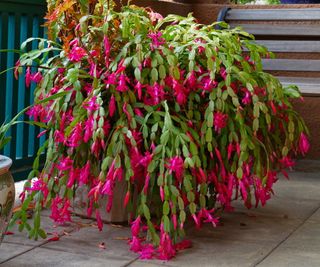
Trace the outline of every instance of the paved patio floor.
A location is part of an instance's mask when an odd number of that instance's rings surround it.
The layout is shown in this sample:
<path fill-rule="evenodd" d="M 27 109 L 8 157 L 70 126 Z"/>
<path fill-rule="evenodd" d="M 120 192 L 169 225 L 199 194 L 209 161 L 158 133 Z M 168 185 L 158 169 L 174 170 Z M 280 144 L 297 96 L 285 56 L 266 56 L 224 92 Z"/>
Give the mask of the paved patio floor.
<path fill-rule="evenodd" d="M 247 210 L 236 203 L 236 212 L 224 214 L 221 227 L 213 228 L 208 225 L 199 230 L 192 228 L 188 230 L 188 238 L 194 242 L 192 248 L 182 251 L 172 260 L 168 262 L 139 260 L 136 254 L 130 252 L 126 240 L 130 235 L 129 227 L 122 227 L 111 225 L 105 225 L 103 232 L 98 231 L 93 221 L 74 217 L 74 223 L 69 225 L 54 227 L 49 218 L 49 214 L 46 210 L 42 216 L 44 228 L 50 233 L 60 235 L 60 239 L 56 241 L 41 240 L 33 241 L 26 238 L 26 233 L 20 233 L 14 230 L 14 234 L 6 236 L 3 243 L 0 247 L 0 266 L 11 266 L 130 266 L 144 267 L 167 266 L 220 266 L 288 266 L 292 267 L 313 266 L 320 266 L 320 162 L 314 161 L 300 161 L 295 171 L 290 172 L 290 181 L 281 178 L 275 186 L 275 195 L 264 208 Z M 103 241 L 105 249 L 98 247 Z"/>

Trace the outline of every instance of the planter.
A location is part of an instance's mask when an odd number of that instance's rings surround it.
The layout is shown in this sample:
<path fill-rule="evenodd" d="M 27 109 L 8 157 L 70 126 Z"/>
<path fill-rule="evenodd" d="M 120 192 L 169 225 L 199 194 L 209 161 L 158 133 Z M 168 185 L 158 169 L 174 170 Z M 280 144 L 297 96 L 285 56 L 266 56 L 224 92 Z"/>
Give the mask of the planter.
<path fill-rule="evenodd" d="M 6 157 L 0 155 L 0 244 L 1 244 L 3 237 L 8 225 L 8 223 L 11 217 L 14 204 L 15 196 L 15 190 L 14 181 L 9 169 L 12 164 L 12 160 Z"/>
<path fill-rule="evenodd" d="M 114 190 L 113 200 L 112 201 L 112 207 L 110 211 L 111 212 L 107 212 L 105 207 L 107 206 L 108 200 L 108 196 L 101 198 L 98 202 L 100 207 L 99 210 L 101 217 L 102 221 L 109 223 L 128 223 L 128 214 L 127 210 L 123 205 L 125 197 L 127 190 L 127 183 L 124 179 L 120 182 L 116 183 Z M 76 190 L 75 198 L 73 203 L 74 213 L 82 217 L 88 217 L 93 219 L 97 219 L 94 212 L 90 217 L 87 213 L 88 205 L 88 191 L 85 186 L 81 186 Z"/>

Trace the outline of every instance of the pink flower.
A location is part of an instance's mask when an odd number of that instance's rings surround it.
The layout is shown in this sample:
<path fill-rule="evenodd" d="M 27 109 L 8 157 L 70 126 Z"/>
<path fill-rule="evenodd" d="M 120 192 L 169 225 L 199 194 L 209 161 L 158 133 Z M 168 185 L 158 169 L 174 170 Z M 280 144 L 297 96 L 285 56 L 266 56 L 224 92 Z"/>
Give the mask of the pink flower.
<path fill-rule="evenodd" d="M 96 208 L 95 213 L 96 211 L 96 216 L 97 224 L 99 231 L 102 231 L 103 227 L 103 224 L 102 219 L 98 208 L 97 210 Z"/>
<path fill-rule="evenodd" d="M 92 84 L 86 83 L 83 87 L 83 88 L 88 95 L 92 92 L 93 89 Z"/>
<path fill-rule="evenodd" d="M 118 64 L 116 72 L 117 75 L 124 72 L 126 68 L 126 66 L 124 64 L 124 58 L 122 58 Z"/>
<path fill-rule="evenodd" d="M 208 77 L 204 77 L 202 80 L 202 89 L 205 91 L 209 91 L 209 93 L 212 89 L 217 87 L 218 83 L 210 78 L 211 77 L 206 76 Z"/>
<path fill-rule="evenodd" d="M 73 160 L 68 157 L 63 157 L 60 161 L 58 165 L 57 164 L 57 168 L 61 171 L 63 171 L 70 170 L 72 167 L 73 169 Z"/>
<path fill-rule="evenodd" d="M 140 253 L 139 251 L 140 257 L 138 258 L 143 259 L 152 259 L 155 252 L 155 250 L 153 246 L 154 245 L 149 244 L 145 244 L 147 245 L 142 246 Z"/>
<path fill-rule="evenodd" d="M 108 75 L 106 80 L 104 82 L 107 86 L 108 89 L 109 85 L 116 85 L 117 83 L 117 77 L 116 73 L 112 73 Z"/>
<path fill-rule="evenodd" d="M 308 152 L 310 148 L 310 144 L 306 135 L 302 132 L 300 135 L 299 142 L 299 151 L 300 151 L 302 155 L 304 155 Z"/>
<path fill-rule="evenodd" d="M 32 79 L 30 80 L 37 83 L 41 82 L 42 78 L 41 72 L 37 71 L 39 72 L 34 73 L 36 74 L 31 75 L 30 79 Z"/>
<path fill-rule="evenodd" d="M 265 189 L 262 184 L 260 179 L 258 178 L 256 178 L 255 181 L 255 191 L 256 205 L 257 208 L 258 204 L 260 200 L 263 207 L 266 203 L 266 202 L 270 197 L 270 196 Z"/>
<path fill-rule="evenodd" d="M 213 123 L 215 127 L 215 129 L 219 134 L 221 131 L 221 129 L 225 128 L 227 124 L 228 114 L 225 114 L 219 111 L 217 112 L 215 112 L 214 117 L 214 121 Z"/>
<path fill-rule="evenodd" d="M 187 94 L 186 90 L 177 80 L 173 79 L 172 84 L 174 92 L 174 94 L 176 97 L 177 103 L 180 105 L 184 105 L 186 103 L 187 99 Z"/>
<path fill-rule="evenodd" d="M 127 102 L 125 102 L 122 109 L 125 114 L 126 114 L 129 124 L 130 124 L 132 119 L 132 115 L 128 112 L 127 107 Z"/>
<path fill-rule="evenodd" d="M 147 86 L 147 92 L 150 96 L 152 98 L 144 101 L 144 102 L 149 105 L 156 105 L 160 103 L 164 98 L 164 94 L 165 95 L 163 86 L 159 85 L 156 81 L 152 86 Z"/>
<path fill-rule="evenodd" d="M 141 227 L 141 219 L 140 215 L 132 222 L 131 227 L 131 232 L 133 237 L 138 237 L 140 233 Z"/>
<path fill-rule="evenodd" d="M 135 236 L 134 235 L 129 243 L 130 245 L 130 250 L 137 253 L 141 251 L 142 249 L 142 245 L 140 240 L 139 237 Z"/>
<path fill-rule="evenodd" d="M 93 77 L 99 77 L 101 73 L 97 70 L 97 65 L 95 63 L 91 62 L 90 65 L 89 75 Z"/>
<path fill-rule="evenodd" d="M 150 180 L 150 174 L 148 173 L 145 180 L 144 189 L 143 187 L 144 194 L 147 194 Z"/>
<path fill-rule="evenodd" d="M 189 87 L 192 87 L 190 88 L 194 90 L 196 89 L 195 87 L 197 83 L 197 79 L 196 75 L 194 71 L 192 71 L 188 76 L 186 81 Z"/>
<path fill-rule="evenodd" d="M 172 241 L 170 237 L 167 233 L 163 231 L 163 226 L 161 226 L 160 242 L 158 250 L 158 259 L 163 260 L 169 260 L 175 256 L 176 255 L 176 251 L 172 243 Z"/>
<path fill-rule="evenodd" d="M 165 39 L 162 37 L 162 33 L 160 32 L 156 32 L 158 33 L 152 33 L 148 34 L 148 36 L 151 40 L 151 45 L 150 43 L 151 50 L 153 50 L 158 47 L 164 44 L 165 43 Z"/>
<path fill-rule="evenodd" d="M 213 226 L 216 227 L 219 221 L 218 218 L 213 217 L 212 213 L 214 212 L 214 209 L 210 210 L 208 210 L 204 208 L 202 208 L 198 214 L 198 216 L 199 220 L 204 219 L 204 222 L 208 223 L 206 222 L 212 223 Z"/>
<path fill-rule="evenodd" d="M 232 152 L 233 152 L 234 148 L 233 144 L 231 143 L 229 143 L 227 149 L 228 160 L 230 160 Z"/>
<path fill-rule="evenodd" d="M 27 67 L 26 71 L 25 78 L 26 87 L 29 87 L 31 82 L 31 72 L 30 67 Z"/>
<path fill-rule="evenodd" d="M 104 151 L 105 147 L 105 143 L 104 141 L 100 139 L 96 139 L 91 146 L 91 152 L 98 158 L 100 153 L 103 151 Z"/>
<path fill-rule="evenodd" d="M 106 208 L 107 213 L 109 213 L 111 210 L 113 202 L 113 195 L 109 195 L 108 198 L 108 200 Z"/>
<path fill-rule="evenodd" d="M 15 79 L 18 79 L 19 74 L 19 70 L 21 66 L 21 64 L 20 60 L 18 60 L 15 65 L 14 71 L 14 75 Z"/>
<path fill-rule="evenodd" d="M 111 49 L 111 46 L 109 40 L 107 36 L 104 36 L 103 40 L 105 52 L 106 57 L 109 57 Z"/>
<path fill-rule="evenodd" d="M 172 220 L 175 231 L 177 228 L 177 223 L 178 225 L 177 220 L 177 215 L 176 214 L 172 214 Z"/>
<path fill-rule="evenodd" d="M 68 200 L 63 199 L 58 196 L 54 197 L 51 204 L 51 213 L 50 218 L 54 220 L 56 222 L 60 224 L 62 224 L 68 221 L 71 221 L 71 213 L 69 209 L 70 207 L 70 201 Z"/>
<path fill-rule="evenodd" d="M 195 223 L 197 228 L 201 227 L 200 226 L 200 223 L 198 217 L 197 218 L 196 214 L 193 214 L 191 215 Z"/>
<path fill-rule="evenodd" d="M 82 58 L 86 56 L 87 55 L 86 51 L 82 48 L 77 46 L 73 46 L 73 47 L 69 53 L 68 57 L 71 61 L 76 62 L 78 62 L 82 60 Z"/>
<path fill-rule="evenodd" d="M 37 180 L 33 180 L 31 188 L 30 187 L 26 187 L 25 190 L 30 191 L 35 191 L 33 192 L 41 191 L 43 193 L 44 197 L 45 198 L 46 198 L 49 192 L 47 185 L 47 183 L 46 183 L 41 179 L 35 179 Z"/>
<path fill-rule="evenodd" d="M 245 179 L 243 179 L 239 181 L 239 185 L 241 192 L 243 200 L 246 201 L 248 197 L 248 193 L 245 182 L 243 180 Z"/>
<path fill-rule="evenodd" d="M 95 96 L 94 95 L 91 99 L 83 103 L 82 106 L 91 113 L 92 112 L 93 112 L 99 109 L 99 104 L 96 103 L 97 97 Z"/>
<path fill-rule="evenodd" d="M 125 208 L 127 206 L 130 199 L 130 191 L 127 191 L 127 192 L 124 199 L 124 204 L 123 204 Z"/>
<path fill-rule="evenodd" d="M 65 72 L 65 68 L 58 68 L 58 72 L 59 74 L 63 74 Z"/>
<path fill-rule="evenodd" d="M 90 161 L 88 160 L 86 164 L 83 167 L 80 172 L 79 177 L 80 184 L 87 184 L 88 180 L 90 176 Z"/>
<path fill-rule="evenodd" d="M 116 107 L 116 103 L 114 95 L 112 95 L 110 99 L 109 108 L 109 113 L 110 117 L 113 117 L 114 113 L 115 115 Z"/>
<path fill-rule="evenodd" d="M 121 92 L 125 92 L 129 90 L 128 86 L 127 85 L 127 78 L 125 74 L 121 74 L 119 77 L 118 86 L 116 88 L 117 91 Z"/>
<path fill-rule="evenodd" d="M 71 168 L 71 170 L 69 172 L 69 178 L 67 183 L 67 187 L 70 188 L 72 188 L 74 186 L 74 182 L 78 179 L 80 172 L 80 170 L 76 168 Z"/>
<path fill-rule="evenodd" d="M 165 198 L 163 186 L 160 186 L 160 197 L 162 202 L 163 202 Z"/>
<path fill-rule="evenodd" d="M 66 142 L 66 138 L 65 140 L 64 133 L 62 131 L 56 130 L 55 129 L 54 135 L 54 139 L 56 143 L 63 143 L 65 144 Z"/>
<path fill-rule="evenodd" d="M 137 90 L 138 99 L 141 100 L 142 94 L 142 88 L 143 88 L 142 84 L 138 81 L 134 87 L 135 89 L 136 92 Z"/>
<path fill-rule="evenodd" d="M 152 10 L 147 14 L 149 14 L 150 20 L 153 22 L 159 21 L 163 19 L 163 16 L 160 14 L 152 11 Z"/>
<path fill-rule="evenodd" d="M 174 156 L 176 157 L 172 157 L 169 161 L 169 163 L 168 167 L 170 171 L 170 173 L 174 172 L 179 182 L 181 182 L 183 177 L 184 171 L 184 160 L 179 156 Z"/>
<path fill-rule="evenodd" d="M 34 105 L 28 109 L 29 110 L 25 113 L 34 119 L 35 121 L 46 122 L 49 120 L 49 115 L 47 111 L 42 105 L 38 104 L 39 105 Z"/>
<path fill-rule="evenodd" d="M 148 167 L 151 162 L 153 157 L 153 153 L 151 153 L 147 151 L 148 152 L 145 152 L 144 156 L 139 160 L 138 164 L 139 164 L 145 167 Z"/>
<path fill-rule="evenodd" d="M 107 195 L 113 195 L 113 182 L 111 180 L 107 180 L 102 188 L 101 193 Z"/>
<path fill-rule="evenodd" d="M 283 168 L 289 168 L 295 166 L 295 163 L 290 157 L 286 156 L 279 160 L 279 161 L 281 164 Z"/>
<path fill-rule="evenodd" d="M 272 190 L 272 187 L 274 183 L 278 180 L 277 177 L 277 173 L 274 171 L 269 171 L 267 176 L 268 178 L 266 183 L 266 187 L 268 190 Z"/>
<path fill-rule="evenodd" d="M 68 141 L 68 145 L 71 147 L 78 147 L 80 144 L 82 140 L 82 131 L 83 133 L 82 124 L 80 123 L 78 123 L 73 129 L 70 137 Z"/>
<path fill-rule="evenodd" d="M 86 143 L 92 138 L 93 134 L 94 119 L 93 116 L 91 116 L 85 121 L 84 130 L 84 134 L 83 141 Z"/>
<path fill-rule="evenodd" d="M 227 70 L 223 67 L 220 68 L 220 73 L 221 77 L 225 80 L 227 75 L 226 71 Z"/>
<path fill-rule="evenodd" d="M 251 103 L 251 95 L 249 91 L 247 90 L 246 89 L 244 97 L 242 99 L 242 103 L 245 105 L 247 105 Z"/>
<path fill-rule="evenodd" d="M 102 182 L 100 181 L 92 187 L 88 194 L 88 198 L 93 197 L 93 200 L 96 202 L 97 201 L 99 197 L 101 192 Z"/>

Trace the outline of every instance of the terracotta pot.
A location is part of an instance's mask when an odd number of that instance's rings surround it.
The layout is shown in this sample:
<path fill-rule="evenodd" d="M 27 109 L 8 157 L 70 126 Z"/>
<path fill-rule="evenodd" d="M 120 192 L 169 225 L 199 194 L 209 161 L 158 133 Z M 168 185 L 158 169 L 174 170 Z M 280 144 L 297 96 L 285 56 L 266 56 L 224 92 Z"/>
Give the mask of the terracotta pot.
<path fill-rule="evenodd" d="M 3 236 L 7 229 L 8 224 L 11 218 L 13 208 L 15 199 L 15 187 L 13 178 L 9 170 L 12 164 L 12 160 L 10 158 L 0 155 L 0 245 L 2 241 Z"/>
<path fill-rule="evenodd" d="M 124 224 L 128 222 L 128 212 L 126 208 L 124 208 L 124 201 L 125 195 L 127 191 L 127 183 L 124 179 L 120 182 L 117 182 L 114 189 L 113 203 L 112 208 L 110 212 L 106 212 L 106 208 L 108 201 L 108 197 L 106 196 L 99 200 L 99 204 L 100 208 L 99 209 L 100 214 L 103 221 L 109 223 L 119 223 Z M 87 194 L 88 196 L 88 191 L 85 186 L 81 186 L 76 190 L 75 197 L 73 203 L 73 207 L 75 214 L 76 214 L 82 217 L 87 217 L 88 199 Z M 95 213 L 93 212 L 90 218 L 95 219 Z"/>

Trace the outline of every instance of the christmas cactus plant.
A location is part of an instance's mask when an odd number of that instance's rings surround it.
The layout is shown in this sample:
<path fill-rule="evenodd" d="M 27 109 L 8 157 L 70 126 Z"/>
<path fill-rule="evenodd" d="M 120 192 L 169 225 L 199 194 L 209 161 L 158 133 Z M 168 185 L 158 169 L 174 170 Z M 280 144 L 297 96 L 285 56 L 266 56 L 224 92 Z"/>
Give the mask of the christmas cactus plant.
<path fill-rule="evenodd" d="M 51 218 L 59 223 L 71 220 L 72 203 L 77 187 L 88 188 L 88 215 L 95 214 L 99 229 L 103 227 L 99 210 L 99 199 L 108 196 L 107 211 L 111 209 L 115 185 L 123 180 L 127 183 L 127 191 L 123 205 L 127 207 L 132 231 L 130 249 L 140 254 L 142 258 L 170 259 L 175 255 L 184 234 L 184 223 L 190 218 L 198 228 L 205 222 L 216 226 L 223 210 L 232 210 L 232 200 L 241 199 L 246 207 L 264 205 L 272 193 L 272 185 L 276 182 L 278 173 L 294 164 L 292 157 L 308 151 L 307 130 L 301 118 L 293 109 L 288 99 L 301 96 L 295 87 L 284 88 L 277 79 L 262 70 L 261 58 L 273 56 L 265 48 L 254 43 L 252 36 L 238 28 L 217 30 L 216 24 L 206 25 L 198 24 L 192 16 L 184 17 L 173 15 L 164 18 L 151 10 L 129 5 L 116 10 L 112 1 L 100 0 L 48 0 L 47 28 L 49 40 L 39 39 L 39 49 L 22 54 L 17 66 L 17 72 L 26 67 L 26 83 L 36 82 L 35 99 L 39 101 L 63 92 L 66 94 L 47 102 L 33 106 L 29 111 L 34 120 L 45 123 L 47 128 L 46 161 L 43 170 L 39 173 L 37 159 L 22 196 L 24 203 L 21 210 L 15 213 L 13 221 L 21 219 L 20 229 L 27 228 L 31 237 L 46 236 L 40 225 L 40 209 L 46 206 L 52 210 Z M 35 201 L 34 225 L 28 225 L 25 214 L 28 203 Z M 31 178 L 36 176 L 37 180 L 31 183 Z"/>

